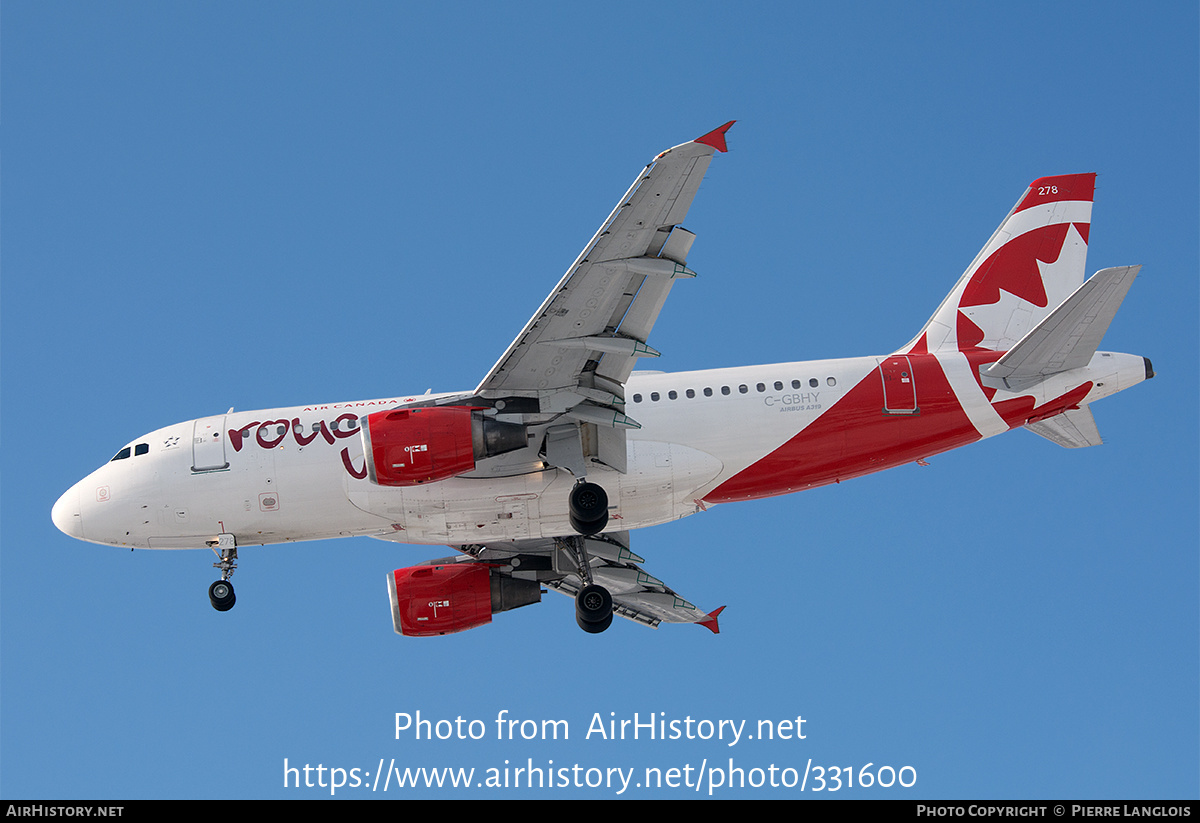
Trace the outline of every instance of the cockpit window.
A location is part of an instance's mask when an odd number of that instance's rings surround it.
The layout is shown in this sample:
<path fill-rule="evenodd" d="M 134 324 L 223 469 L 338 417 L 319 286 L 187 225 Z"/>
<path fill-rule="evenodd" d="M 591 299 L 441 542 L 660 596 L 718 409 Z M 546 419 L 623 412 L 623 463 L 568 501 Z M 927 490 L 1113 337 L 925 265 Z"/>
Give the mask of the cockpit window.
<path fill-rule="evenodd" d="M 110 461 L 111 462 L 118 460 L 126 459 L 130 457 L 131 453 L 131 447 L 125 447 L 116 454 Z"/>
<path fill-rule="evenodd" d="M 134 448 L 134 455 L 139 456 L 148 453 L 149 449 L 148 443 L 139 443 Z"/>

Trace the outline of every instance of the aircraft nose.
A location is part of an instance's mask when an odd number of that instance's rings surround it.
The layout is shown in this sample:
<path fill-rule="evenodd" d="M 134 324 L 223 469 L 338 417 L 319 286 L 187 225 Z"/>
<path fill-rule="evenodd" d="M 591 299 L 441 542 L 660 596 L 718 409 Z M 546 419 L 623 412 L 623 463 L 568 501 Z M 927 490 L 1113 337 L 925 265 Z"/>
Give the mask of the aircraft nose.
<path fill-rule="evenodd" d="M 53 506 L 51 516 L 56 527 L 66 535 L 81 539 L 83 533 L 80 509 L 78 488 L 74 486 L 63 494 Z"/>

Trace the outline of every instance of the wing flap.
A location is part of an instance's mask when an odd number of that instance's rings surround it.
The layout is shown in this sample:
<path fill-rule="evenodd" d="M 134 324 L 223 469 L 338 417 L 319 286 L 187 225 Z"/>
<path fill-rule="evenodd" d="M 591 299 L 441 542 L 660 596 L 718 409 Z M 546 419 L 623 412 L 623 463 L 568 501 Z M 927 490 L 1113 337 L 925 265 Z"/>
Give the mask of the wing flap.
<path fill-rule="evenodd" d="M 716 632 L 716 617 L 720 610 L 708 613 L 698 608 L 639 565 L 644 560 L 629 549 L 629 531 L 603 533 L 585 540 L 593 582 L 609 590 L 614 604 L 614 614 L 656 629 L 660 623 L 698 623 Z M 517 577 L 527 577 L 572 598 L 584 587 L 572 556 L 563 549 L 553 537 L 454 547 L 472 558 L 509 567 L 505 573 Z"/>
<path fill-rule="evenodd" d="M 714 619 L 715 615 L 704 612 L 669 588 L 642 587 L 631 591 L 618 592 L 611 590 L 614 614 L 655 629 L 663 622 L 680 624 L 693 623 L 701 624 Z M 572 576 L 559 581 L 548 582 L 546 585 L 563 594 L 573 598 L 582 588 L 577 577 Z M 615 580 L 612 575 L 592 569 L 595 582 L 606 587 Z"/>

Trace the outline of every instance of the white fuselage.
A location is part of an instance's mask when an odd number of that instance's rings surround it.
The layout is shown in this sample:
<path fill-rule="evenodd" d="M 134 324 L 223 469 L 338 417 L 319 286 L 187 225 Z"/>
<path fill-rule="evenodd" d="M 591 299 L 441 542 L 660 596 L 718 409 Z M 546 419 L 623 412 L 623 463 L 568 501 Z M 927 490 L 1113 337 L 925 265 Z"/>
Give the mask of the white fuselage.
<path fill-rule="evenodd" d="M 375 485 L 366 476 L 359 419 L 369 413 L 432 397 L 411 396 L 225 414 L 168 426 L 141 437 L 66 492 L 54 507 L 54 522 L 69 535 L 94 542 L 142 548 L 203 548 L 222 534 L 233 534 L 240 546 L 369 534 L 404 542 L 463 544 L 569 534 L 567 496 L 576 479 L 564 469 L 546 468 L 536 445 L 482 462 L 468 474 L 422 485 L 395 488 Z M 635 373 L 627 385 L 625 412 L 642 426 L 629 432 L 627 472 L 621 473 L 595 463 L 587 477 L 607 489 L 610 503 L 609 531 L 640 528 L 684 517 L 716 502 L 785 493 L 875 471 L 952 448 L 1011 428 L 992 408 L 1006 398 L 1032 397 L 1035 407 L 1090 382 L 1083 405 L 1145 379 L 1141 357 L 1098 352 L 1089 367 L 1058 374 L 1034 387 L 986 398 L 959 353 L 913 358 L 918 414 L 885 415 L 869 395 L 877 393 L 882 358 L 868 357 L 677 373 Z M 887 439 L 860 449 L 846 431 L 880 431 Z M 811 429 L 808 443 L 799 436 Z"/>

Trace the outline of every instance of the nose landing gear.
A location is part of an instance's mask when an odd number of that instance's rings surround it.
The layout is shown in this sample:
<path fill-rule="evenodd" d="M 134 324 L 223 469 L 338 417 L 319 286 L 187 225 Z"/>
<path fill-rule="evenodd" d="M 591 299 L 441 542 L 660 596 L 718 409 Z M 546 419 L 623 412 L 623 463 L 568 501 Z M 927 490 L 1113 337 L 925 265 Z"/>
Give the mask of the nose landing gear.
<path fill-rule="evenodd" d="M 213 583 L 209 588 L 208 593 L 211 605 L 218 611 L 224 612 L 229 610 L 235 605 L 236 599 L 233 587 L 229 580 L 236 568 L 237 554 L 236 540 L 233 534 L 220 534 L 214 545 L 210 544 L 216 554 L 219 548 L 219 562 L 213 564 L 214 568 L 221 569 L 221 579 Z"/>

